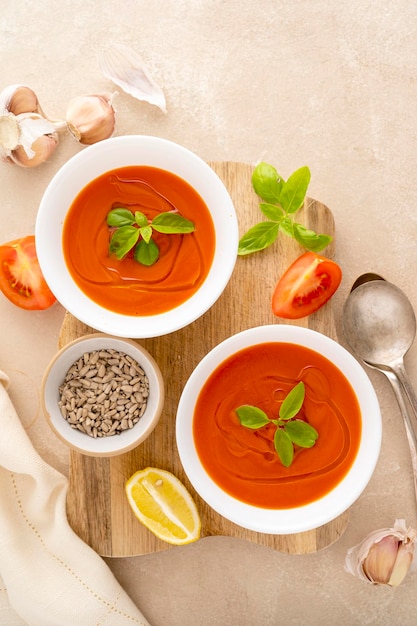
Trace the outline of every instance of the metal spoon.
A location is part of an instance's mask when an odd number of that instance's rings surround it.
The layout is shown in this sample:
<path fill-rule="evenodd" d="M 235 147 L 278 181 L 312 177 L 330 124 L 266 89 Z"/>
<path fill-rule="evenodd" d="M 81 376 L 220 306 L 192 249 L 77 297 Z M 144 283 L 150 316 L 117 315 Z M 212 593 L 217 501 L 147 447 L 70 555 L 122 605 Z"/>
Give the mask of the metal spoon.
<path fill-rule="evenodd" d="M 362 275 L 356 280 L 346 301 L 343 312 L 343 324 L 345 339 L 357 356 L 367 365 L 382 372 L 390 381 L 402 415 L 410 448 L 414 473 L 414 482 L 417 498 L 417 396 L 410 382 L 404 366 L 404 357 L 413 343 L 416 333 L 416 319 L 412 305 L 403 291 L 377 274 L 368 273 Z"/>

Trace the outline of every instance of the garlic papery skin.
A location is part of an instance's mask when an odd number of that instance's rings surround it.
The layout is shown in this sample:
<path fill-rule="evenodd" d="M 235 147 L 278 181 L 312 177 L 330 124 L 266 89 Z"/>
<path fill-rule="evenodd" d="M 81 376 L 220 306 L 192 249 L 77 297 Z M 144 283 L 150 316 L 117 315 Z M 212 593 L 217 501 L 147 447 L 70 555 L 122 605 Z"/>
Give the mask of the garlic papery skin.
<path fill-rule="evenodd" d="M 154 81 L 143 60 L 136 52 L 127 46 L 117 43 L 111 43 L 108 47 L 102 50 L 99 56 L 99 62 L 100 68 L 104 76 L 105 76 L 127 93 L 135 98 L 149 103 L 158 107 L 162 112 L 166 113 L 166 100 L 163 91 L 159 85 Z"/>
<path fill-rule="evenodd" d="M 14 115 L 11 113 L 0 115 L 0 154 L 3 159 L 11 161 L 23 167 L 34 167 L 46 161 L 55 149 L 58 143 L 57 134 L 52 123 L 36 113 L 22 113 L 18 115 Z"/>
<path fill-rule="evenodd" d="M 20 134 L 19 125 L 16 116 L 9 113 L 0 115 L 0 145 L 2 158 L 5 159 L 10 155 L 11 151 L 19 145 L 19 138 Z"/>
<path fill-rule="evenodd" d="M 0 94 L 0 112 L 4 113 L 9 112 L 16 116 L 22 113 L 27 113 L 34 112 L 42 114 L 38 99 L 34 91 L 26 86 L 17 84 L 15 85 L 11 85 L 2 90 Z"/>
<path fill-rule="evenodd" d="M 405 519 L 396 519 L 393 528 L 385 528 L 372 532 L 359 544 L 348 550 L 345 563 L 345 570 L 368 583 L 396 587 L 402 582 L 410 570 L 413 564 L 417 531 L 405 525 Z"/>
<path fill-rule="evenodd" d="M 67 106 L 66 117 L 66 121 L 68 129 L 71 133 L 80 143 L 89 145 L 108 138 L 113 134 L 115 126 L 115 113 L 112 103 L 113 94 L 101 94 L 75 97 Z"/>

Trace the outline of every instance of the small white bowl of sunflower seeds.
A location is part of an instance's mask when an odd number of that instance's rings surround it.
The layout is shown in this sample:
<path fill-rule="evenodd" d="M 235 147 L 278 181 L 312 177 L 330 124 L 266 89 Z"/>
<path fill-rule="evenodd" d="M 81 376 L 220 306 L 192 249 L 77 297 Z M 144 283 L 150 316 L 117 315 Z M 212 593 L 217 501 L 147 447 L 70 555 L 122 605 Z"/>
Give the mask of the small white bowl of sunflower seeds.
<path fill-rule="evenodd" d="M 159 421 L 164 401 L 164 384 L 160 369 L 154 358 L 137 341 L 96 333 L 75 340 L 66 345 L 55 355 L 44 374 L 41 393 L 42 405 L 46 418 L 55 434 L 71 448 L 86 455 L 104 457 L 122 454 L 136 447 L 150 435 Z"/>

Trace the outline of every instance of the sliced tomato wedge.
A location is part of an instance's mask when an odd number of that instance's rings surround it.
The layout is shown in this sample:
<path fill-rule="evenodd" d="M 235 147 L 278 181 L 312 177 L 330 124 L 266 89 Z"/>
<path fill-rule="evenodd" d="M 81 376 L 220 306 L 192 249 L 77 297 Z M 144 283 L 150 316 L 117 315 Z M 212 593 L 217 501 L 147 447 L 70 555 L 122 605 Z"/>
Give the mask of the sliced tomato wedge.
<path fill-rule="evenodd" d="M 316 311 L 328 301 L 336 291 L 340 284 L 342 276 L 341 268 L 337 263 L 313 252 L 306 252 L 296 259 L 285 272 L 276 285 L 272 298 L 272 310 L 276 316 L 288 319 L 298 319 L 307 316 Z"/>
<path fill-rule="evenodd" d="M 41 310 L 49 308 L 56 300 L 45 280 L 40 268 L 36 252 L 34 235 L 25 237 L 0 245 L 0 288 L 4 295 L 14 304 L 24 309 L 31 310 Z"/>

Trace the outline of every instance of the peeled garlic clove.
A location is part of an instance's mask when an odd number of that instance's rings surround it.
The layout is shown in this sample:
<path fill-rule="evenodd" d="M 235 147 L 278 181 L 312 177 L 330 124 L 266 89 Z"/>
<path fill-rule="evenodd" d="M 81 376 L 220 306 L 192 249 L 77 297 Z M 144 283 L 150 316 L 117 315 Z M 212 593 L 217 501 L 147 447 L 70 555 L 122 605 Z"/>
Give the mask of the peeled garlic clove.
<path fill-rule="evenodd" d="M 362 568 L 365 574 L 370 581 L 379 584 L 389 584 L 390 579 L 395 567 L 400 546 L 402 546 L 400 540 L 392 535 L 388 535 L 372 545 L 367 555 L 362 564 Z M 404 572 L 403 578 L 407 572 Z"/>
<path fill-rule="evenodd" d="M 369 583 L 384 585 L 395 587 L 402 582 L 412 566 L 414 555 L 415 543 L 417 539 L 417 532 L 411 528 L 407 528 L 403 519 L 396 519 L 393 528 L 380 529 L 371 533 L 359 544 L 348 551 L 345 563 L 345 570 L 350 573 Z"/>
<path fill-rule="evenodd" d="M 394 587 L 398 586 L 403 580 L 409 571 L 413 562 L 414 556 L 414 544 L 408 544 L 400 543 L 398 550 L 397 556 L 388 584 Z"/>
<path fill-rule="evenodd" d="M 164 94 L 162 90 L 155 82 L 151 76 L 142 58 L 135 52 L 125 45 L 113 43 L 107 48 L 101 51 L 99 58 L 99 62 L 100 68 L 103 74 L 127 93 L 138 99 L 157 106 L 166 114 L 166 102 Z"/>
<path fill-rule="evenodd" d="M 112 98 L 112 94 L 99 94 L 77 97 L 71 100 L 67 108 L 66 117 L 67 127 L 72 134 L 80 143 L 89 145 L 108 138 L 113 134 L 115 125 L 115 113 L 111 102 Z"/>
<path fill-rule="evenodd" d="M 0 110 L 4 112 L 8 111 L 14 115 L 18 115 L 22 113 L 27 113 L 34 112 L 41 113 L 41 111 L 38 99 L 34 91 L 27 86 L 16 84 L 5 88 L 0 94 Z"/>

